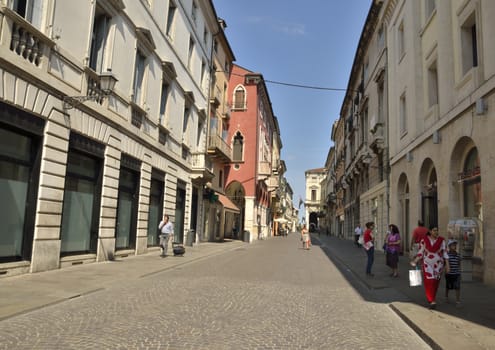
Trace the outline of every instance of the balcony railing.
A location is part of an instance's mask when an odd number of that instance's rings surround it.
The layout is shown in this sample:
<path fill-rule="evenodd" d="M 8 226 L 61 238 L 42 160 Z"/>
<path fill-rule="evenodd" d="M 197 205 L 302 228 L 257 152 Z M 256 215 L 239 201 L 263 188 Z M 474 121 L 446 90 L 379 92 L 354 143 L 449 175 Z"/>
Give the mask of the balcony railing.
<path fill-rule="evenodd" d="M 231 116 L 232 107 L 230 103 L 225 103 L 223 106 L 223 117 L 227 119 L 229 119 Z"/>
<path fill-rule="evenodd" d="M 1 27 L 2 31 L 1 35 L 3 43 L 8 43 L 10 51 L 37 67 L 41 66 L 43 62 L 43 58 L 47 58 L 51 49 L 55 44 L 53 41 L 42 33 L 30 23 L 28 22 L 14 11 L 7 7 L 0 7 L 0 14 L 2 22 Z"/>
<path fill-rule="evenodd" d="M 232 159 L 232 149 L 220 135 L 210 135 L 208 139 L 208 153 L 213 156 L 224 158 L 225 161 L 230 162 Z"/>
<path fill-rule="evenodd" d="M 214 172 L 213 168 L 213 164 L 210 158 L 204 153 L 193 153 L 192 156 L 192 167 L 193 173 L 197 174 L 197 176 L 210 180 L 213 176 Z"/>
<path fill-rule="evenodd" d="M 271 174 L 271 166 L 270 162 L 266 161 L 260 161 L 258 164 L 258 177 L 261 178 L 265 178 L 270 176 Z"/>

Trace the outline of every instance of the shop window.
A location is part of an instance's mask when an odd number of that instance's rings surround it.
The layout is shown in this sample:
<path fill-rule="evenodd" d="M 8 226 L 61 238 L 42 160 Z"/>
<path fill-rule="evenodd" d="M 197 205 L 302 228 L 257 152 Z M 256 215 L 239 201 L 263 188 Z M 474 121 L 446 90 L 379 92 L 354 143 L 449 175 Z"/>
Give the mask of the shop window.
<path fill-rule="evenodd" d="M 147 242 L 148 246 L 156 246 L 159 242 L 158 237 L 159 233 L 158 226 L 159 223 L 162 218 L 163 210 L 164 176 L 165 175 L 161 172 L 154 169 L 152 171 L 151 186 L 150 191 L 149 206 L 148 219 L 147 238 Z"/>
<path fill-rule="evenodd" d="M 61 235 L 61 254 L 65 255 L 87 253 L 96 253 L 97 246 L 98 232 L 99 207 L 102 177 L 102 159 L 71 146 L 69 150 L 67 165 L 65 187 L 63 205 Z M 71 135 L 71 145 L 75 146 L 77 136 Z"/>
<path fill-rule="evenodd" d="M 0 197 L 2 202 L 0 214 L 0 262 L 24 260 L 29 260 L 31 251 L 33 234 L 36 196 L 38 185 L 39 161 L 41 153 L 39 141 L 36 137 L 22 134 L 12 130 L 0 127 Z"/>
<path fill-rule="evenodd" d="M 121 159 L 121 163 L 119 181 L 118 204 L 117 211 L 117 218 L 115 236 L 116 241 L 115 246 L 117 250 L 122 249 L 135 249 L 137 221 L 138 198 L 139 194 L 140 162 L 133 158 L 123 155 Z"/>

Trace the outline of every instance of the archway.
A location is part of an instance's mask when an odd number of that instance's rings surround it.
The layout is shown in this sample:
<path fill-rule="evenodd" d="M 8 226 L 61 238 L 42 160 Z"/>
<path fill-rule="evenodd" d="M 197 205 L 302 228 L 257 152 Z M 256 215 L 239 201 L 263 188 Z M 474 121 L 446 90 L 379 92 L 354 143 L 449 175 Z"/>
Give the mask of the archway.
<path fill-rule="evenodd" d="M 399 218 L 400 222 L 398 224 L 400 232 L 402 237 L 401 244 L 404 249 L 405 246 L 407 251 L 409 246 L 406 242 L 410 242 L 411 239 L 409 231 L 410 223 L 410 193 L 408 179 L 406 174 L 402 173 L 399 177 L 398 186 L 397 188 L 399 207 L 400 208 L 399 213 L 400 217 Z"/>
<path fill-rule="evenodd" d="M 437 175 L 433 161 L 429 158 L 426 158 L 423 163 L 420 172 L 420 182 L 421 204 L 421 219 L 427 228 L 431 226 L 438 226 L 438 204 L 437 181 Z"/>
<path fill-rule="evenodd" d="M 235 239 L 242 239 L 245 226 L 244 224 L 245 212 L 245 190 L 241 183 L 237 181 L 233 181 L 226 187 L 225 191 L 226 195 L 240 210 L 240 214 L 234 214 L 233 223 L 233 234 Z"/>

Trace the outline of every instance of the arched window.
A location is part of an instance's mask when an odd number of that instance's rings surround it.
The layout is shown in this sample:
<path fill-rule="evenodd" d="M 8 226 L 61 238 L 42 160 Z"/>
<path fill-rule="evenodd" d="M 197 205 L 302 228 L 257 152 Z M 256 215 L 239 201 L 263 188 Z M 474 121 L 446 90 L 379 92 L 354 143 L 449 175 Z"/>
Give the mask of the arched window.
<path fill-rule="evenodd" d="M 240 85 L 236 87 L 234 94 L 234 109 L 240 109 L 242 110 L 246 108 L 246 92 L 244 88 L 244 87 Z"/>
<path fill-rule="evenodd" d="M 481 186 L 480 166 L 477 148 L 472 148 L 469 152 L 465 160 L 463 171 L 463 175 L 464 179 L 463 183 L 464 199 L 464 216 L 480 218 L 481 214 L 482 199 Z"/>
<path fill-rule="evenodd" d="M 238 162 L 243 160 L 243 137 L 239 131 L 238 131 L 234 137 L 233 142 L 233 160 L 234 162 Z"/>

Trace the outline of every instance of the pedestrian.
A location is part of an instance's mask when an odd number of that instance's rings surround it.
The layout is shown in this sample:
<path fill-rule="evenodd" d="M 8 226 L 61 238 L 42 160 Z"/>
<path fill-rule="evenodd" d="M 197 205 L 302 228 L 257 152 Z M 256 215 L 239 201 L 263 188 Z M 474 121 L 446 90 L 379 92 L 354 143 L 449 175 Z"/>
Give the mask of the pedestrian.
<path fill-rule="evenodd" d="M 303 249 L 309 250 L 310 242 L 309 233 L 307 229 L 305 224 L 303 224 L 301 231 L 301 238 L 303 245 Z"/>
<path fill-rule="evenodd" d="M 362 230 L 360 225 L 359 223 L 355 229 L 355 243 L 357 247 L 359 247 L 361 246 L 359 242 L 359 239 L 362 233 Z"/>
<path fill-rule="evenodd" d="M 173 225 L 170 221 L 168 215 L 164 214 L 163 216 L 163 220 L 159 222 L 159 229 L 161 233 L 160 236 L 160 245 L 162 249 L 161 255 L 159 256 L 164 257 L 166 257 L 170 238 L 174 235 L 174 229 Z"/>
<path fill-rule="evenodd" d="M 413 231 L 410 246 L 410 258 L 413 259 L 415 258 L 418 252 L 421 240 L 427 235 L 428 231 L 428 230 L 424 225 L 423 221 L 422 220 L 418 220 L 418 225 Z"/>
<path fill-rule="evenodd" d="M 392 269 L 392 272 L 390 276 L 395 278 L 399 277 L 398 272 L 398 265 L 400 249 L 401 239 L 398 227 L 394 224 L 390 224 L 389 227 L 390 231 L 386 238 L 386 265 Z"/>
<path fill-rule="evenodd" d="M 453 239 L 449 240 L 447 245 L 448 249 L 448 260 L 450 269 L 448 273 L 446 273 L 446 283 L 445 298 L 447 303 L 449 303 L 449 290 L 455 290 L 456 298 L 456 306 L 460 306 L 460 293 L 461 271 L 461 258 L 457 251 L 457 241 Z"/>
<path fill-rule="evenodd" d="M 445 240 L 443 237 L 439 236 L 438 227 L 432 225 L 428 234 L 421 240 L 419 250 L 415 258 L 411 261 L 411 265 L 414 266 L 422 259 L 423 281 L 426 298 L 429 304 L 430 309 L 436 309 L 436 297 L 442 273 L 445 266 L 445 272 L 449 274 L 449 263 Z"/>
<path fill-rule="evenodd" d="M 367 258 L 366 273 L 367 276 L 373 277 L 375 275 L 371 272 L 374 259 L 374 238 L 373 236 L 374 222 L 369 222 L 365 224 L 366 228 L 363 238 L 363 246 L 367 254 Z"/>

